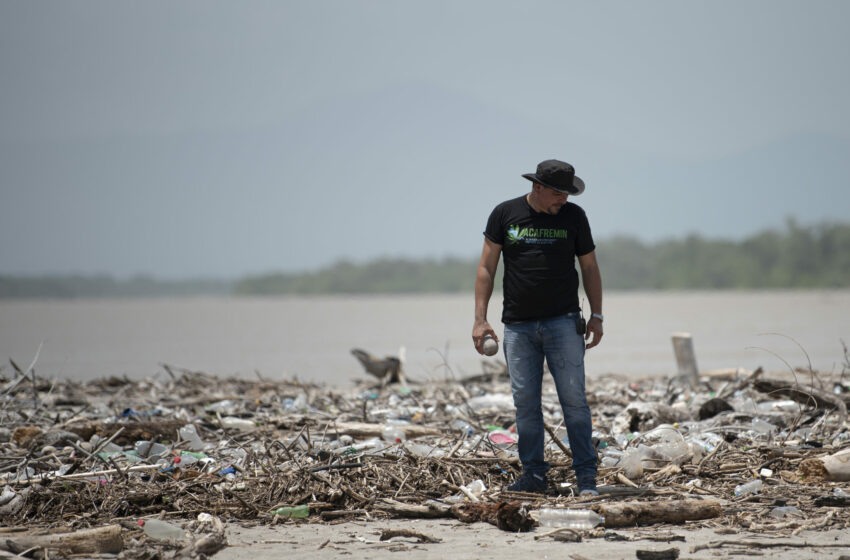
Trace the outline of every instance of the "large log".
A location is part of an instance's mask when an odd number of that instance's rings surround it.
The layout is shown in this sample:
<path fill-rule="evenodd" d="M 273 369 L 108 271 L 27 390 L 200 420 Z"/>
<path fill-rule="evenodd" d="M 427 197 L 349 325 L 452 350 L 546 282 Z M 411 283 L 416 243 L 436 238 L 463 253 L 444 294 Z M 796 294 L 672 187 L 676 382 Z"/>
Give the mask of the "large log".
<path fill-rule="evenodd" d="M 842 428 L 847 417 L 847 407 L 843 399 L 830 393 L 808 386 L 796 384 L 791 385 L 786 382 L 773 379 L 762 378 L 753 382 L 753 387 L 760 392 L 769 394 L 774 397 L 783 396 L 802 404 L 819 408 L 835 408 L 839 415 L 837 430 Z"/>
<path fill-rule="evenodd" d="M 722 512 L 720 504 L 713 500 L 676 500 L 672 501 L 634 502 L 603 504 L 597 504 L 591 508 L 605 518 L 604 526 L 609 528 L 620 527 L 629 527 L 659 523 L 681 523 L 685 521 L 706 519 L 720 516 Z"/>
<path fill-rule="evenodd" d="M 121 537 L 121 525 L 114 524 L 103 527 L 82 530 L 69 533 L 57 533 L 45 535 L 23 534 L 25 535 L 6 536 L 0 539 L 0 549 L 12 552 L 18 552 L 35 547 L 40 547 L 55 550 L 59 550 L 64 554 L 89 554 L 106 553 L 113 554 L 121 552 L 123 548 L 123 541 Z"/>

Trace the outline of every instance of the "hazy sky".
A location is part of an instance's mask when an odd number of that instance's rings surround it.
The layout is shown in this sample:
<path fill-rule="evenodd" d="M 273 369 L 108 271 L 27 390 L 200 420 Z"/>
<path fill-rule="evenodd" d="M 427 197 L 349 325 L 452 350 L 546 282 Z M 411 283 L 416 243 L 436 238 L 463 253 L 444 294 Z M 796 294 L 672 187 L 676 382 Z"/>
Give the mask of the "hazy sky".
<path fill-rule="evenodd" d="M 461 1 L 119 2 L 3 0 L 0 13 L 0 273 L 147 273 L 169 278 L 206 275 L 228 277 L 257 272 L 313 268 L 345 257 L 357 261 L 380 256 L 473 256 L 479 254 L 486 217 L 495 203 L 524 193 L 531 185 L 519 176 L 552 156 L 572 162 L 588 191 L 574 200 L 586 209 L 597 239 L 623 232 L 649 240 L 695 232 L 714 237 L 737 238 L 767 227 L 781 227 L 789 215 L 804 223 L 847 218 L 850 201 L 850 3 L 817 1 L 607 2 Z"/>

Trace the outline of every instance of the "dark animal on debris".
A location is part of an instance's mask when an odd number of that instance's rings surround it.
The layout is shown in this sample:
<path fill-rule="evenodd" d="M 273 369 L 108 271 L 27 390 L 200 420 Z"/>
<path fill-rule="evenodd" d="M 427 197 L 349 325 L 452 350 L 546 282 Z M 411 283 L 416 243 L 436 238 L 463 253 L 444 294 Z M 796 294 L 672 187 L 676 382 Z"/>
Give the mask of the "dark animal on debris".
<path fill-rule="evenodd" d="M 388 356 L 382 359 L 377 358 L 364 350 L 358 349 L 352 349 L 351 352 L 361 364 L 367 372 L 381 380 L 384 383 L 396 383 L 400 381 L 401 362 L 398 357 Z"/>

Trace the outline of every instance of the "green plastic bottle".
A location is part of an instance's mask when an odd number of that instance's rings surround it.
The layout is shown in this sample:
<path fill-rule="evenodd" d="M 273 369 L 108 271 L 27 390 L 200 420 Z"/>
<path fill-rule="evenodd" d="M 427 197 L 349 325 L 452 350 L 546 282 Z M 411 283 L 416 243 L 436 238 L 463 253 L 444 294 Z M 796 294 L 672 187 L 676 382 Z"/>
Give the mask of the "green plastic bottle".
<path fill-rule="evenodd" d="M 298 505 L 296 506 L 288 506 L 279 508 L 271 511 L 272 515 L 276 515 L 288 518 L 305 518 L 309 516 L 309 505 Z"/>

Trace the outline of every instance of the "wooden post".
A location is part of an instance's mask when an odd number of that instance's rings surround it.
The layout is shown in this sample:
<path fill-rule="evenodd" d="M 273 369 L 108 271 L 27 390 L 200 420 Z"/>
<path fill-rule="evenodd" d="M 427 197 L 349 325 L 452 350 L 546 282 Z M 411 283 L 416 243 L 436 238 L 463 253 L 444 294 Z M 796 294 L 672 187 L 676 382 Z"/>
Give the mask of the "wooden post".
<path fill-rule="evenodd" d="M 699 376 L 691 333 L 672 333 L 672 341 L 678 368 L 678 375 L 689 382 L 692 387 L 697 385 L 699 380 Z"/>

